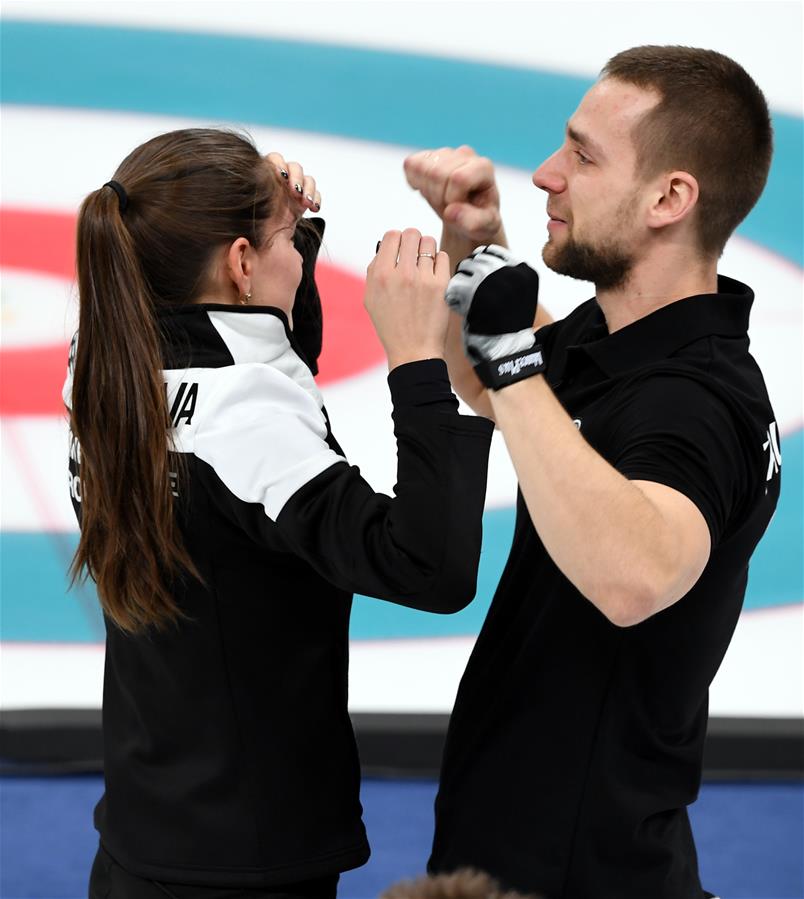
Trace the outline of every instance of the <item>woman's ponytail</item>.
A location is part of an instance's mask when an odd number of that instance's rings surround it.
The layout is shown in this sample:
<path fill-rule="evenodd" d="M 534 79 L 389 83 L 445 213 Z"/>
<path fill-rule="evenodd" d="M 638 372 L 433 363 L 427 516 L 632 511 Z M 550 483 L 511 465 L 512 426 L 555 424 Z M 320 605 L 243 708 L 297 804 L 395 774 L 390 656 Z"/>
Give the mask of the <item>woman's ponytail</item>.
<path fill-rule="evenodd" d="M 71 427 L 81 446 L 81 537 L 70 571 L 73 579 L 88 575 L 96 581 L 99 598 L 106 615 L 122 629 L 134 633 L 152 625 L 161 628 L 182 616 L 169 585 L 186 571 L 197 577 L 196 569 L 184 547 L 174 512 L 170 473 L 166 399 L 161 375 L 162 363 L 155 316 L 155 304 L 124 219 L 125 203 L 117 188 L 106 185 L 86 198 L 79 214 L 77 240 L 77 271 L 80 299 L 79 330 L 73 377 Z"/>

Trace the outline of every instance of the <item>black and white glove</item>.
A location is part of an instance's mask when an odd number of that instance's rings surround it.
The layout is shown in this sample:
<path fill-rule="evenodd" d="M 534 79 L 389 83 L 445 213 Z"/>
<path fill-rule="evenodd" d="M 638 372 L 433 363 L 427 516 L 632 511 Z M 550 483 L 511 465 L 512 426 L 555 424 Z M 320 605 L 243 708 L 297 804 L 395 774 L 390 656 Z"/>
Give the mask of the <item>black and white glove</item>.
<path fill-rule="evenodd" d="M 515 257 L 506 249 L 496 245 L 479 247 L 458 265 L 456 273 L 449 282 L 445 298 L 451 309 L 463 317 L 463 335 L 464 349 L 483 385 L 496 390 L 545 370 L 541 347 L 535 345 L 533 326 L 537 308 L 539 279 L 536 271 Z"/>

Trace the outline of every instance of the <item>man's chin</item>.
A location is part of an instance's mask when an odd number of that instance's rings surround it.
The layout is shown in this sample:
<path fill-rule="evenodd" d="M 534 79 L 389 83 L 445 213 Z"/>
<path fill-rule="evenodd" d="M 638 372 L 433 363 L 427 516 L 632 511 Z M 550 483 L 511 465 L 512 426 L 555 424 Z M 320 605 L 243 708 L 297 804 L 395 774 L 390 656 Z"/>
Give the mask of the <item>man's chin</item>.
<path fill-rule="evenodd" d="M 566 258 L 560 252 L 556 252 L 557 248 L 549 246 L 549 241 L 542 250 L 542 258 L 546 266 L 555 273 L 575 280 L 584 281 L 589 280 L 572 268 L 573 267 L 567 265 Z"/>
<path fill-rule="evenodd" d="M 561 249 L 557 244 L 555 240 L 551 237 L 547 241 L 543 247 L 542 252 L 542 258 L 547 267 L 559 274 L 568 274 L 562 268 L 562 256 Z"/>

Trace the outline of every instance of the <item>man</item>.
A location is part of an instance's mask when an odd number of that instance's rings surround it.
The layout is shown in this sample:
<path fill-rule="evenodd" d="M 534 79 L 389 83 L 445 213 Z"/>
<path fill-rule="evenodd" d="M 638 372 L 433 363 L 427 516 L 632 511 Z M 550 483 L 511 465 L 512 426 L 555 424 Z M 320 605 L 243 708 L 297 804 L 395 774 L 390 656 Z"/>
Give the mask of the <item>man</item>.
<path fill-rule="evenodd" d="M 380 894 L 380 899 L 539 899 L 536 895 L 527 896 L 512 891 L 502 892 L 500 885 L 485 873 L 469 869 L 461 869 L 449 874 L 423 876 L 412 880 L 408 879 L 393 884 Z"/>
<path fill-rule="evenodd" d="M 534 172 L 533 183 L 547 193 L 548 235 L 542 258 L 555 271 L 595 283 L 597 296 L 557 323 L 536 308 L 537 277 L 507 253 L 492 165 L 467 147 L 420 152 L 406 159 L 406 175 L 444 221 L 442 246 L 456 262 L 480 245 L 491 245 L 460 264 L 446 296 L 454 310 L 448 359 L 454 386 L 475 411 L 496 420 L 520 478 L 517 521 L 510 557 L 458 692 L 444 756 L 430 871 L 444 873 L 467 865 L 487 871 L 509 888 L 559 899 L 701 899 L 703 895 L 686 808 L 697 797 L 706 727 L 708 688 L 722 660 L 741 609 L 750 555 L 772 516 L 779 492 L 778 433 L 761 374 L 748 352 L 747 324 L 753 292 L 743 284 L 717 275 L 717 261 L 729 236 L 759 198 L 769 169 L 772 139 L 767 105 L 758 87 L 736 63 L 714 52 L 680 47 L 639 47 L 614 56 L 567 124 L 563 145 Z"/>

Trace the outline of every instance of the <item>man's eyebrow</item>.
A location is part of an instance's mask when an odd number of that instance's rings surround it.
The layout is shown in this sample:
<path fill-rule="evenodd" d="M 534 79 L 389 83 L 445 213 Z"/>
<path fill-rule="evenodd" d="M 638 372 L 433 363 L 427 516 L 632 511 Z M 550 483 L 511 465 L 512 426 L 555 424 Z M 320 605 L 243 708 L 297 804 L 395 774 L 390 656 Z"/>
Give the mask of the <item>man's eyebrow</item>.
<path fill-rule="evenodd" d="M 588 149 L 597 157 L 605 158 L 605 154 L 600 146 L 590 137 L 580 132 L 567 122 L 566 129 L 567 135 L 571 140 Z"/>

